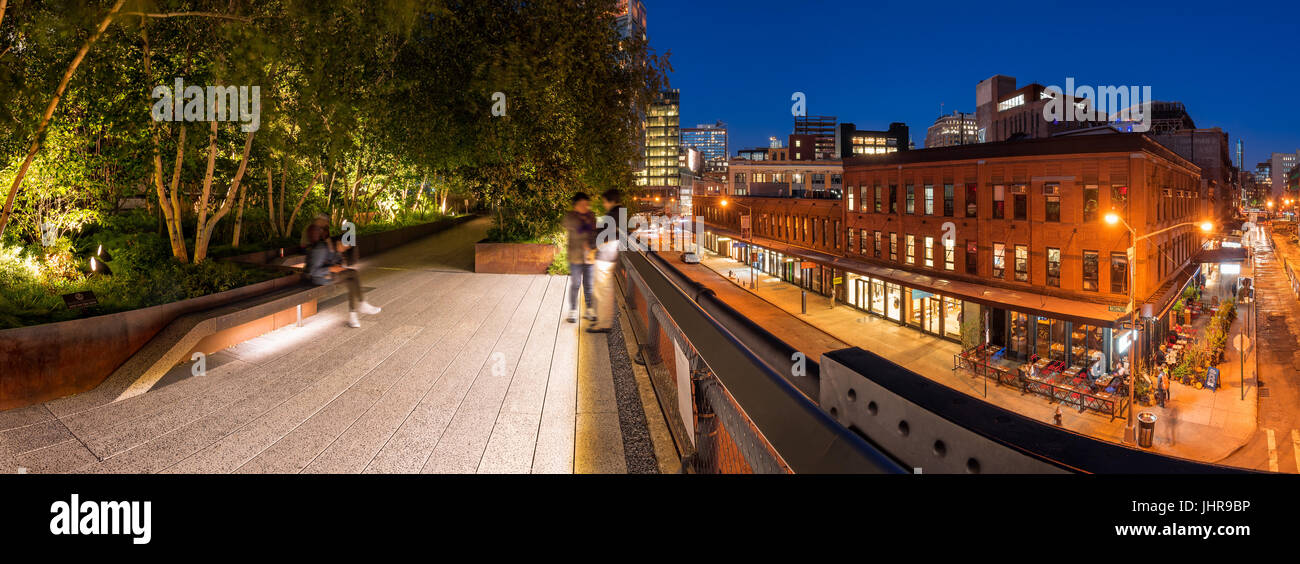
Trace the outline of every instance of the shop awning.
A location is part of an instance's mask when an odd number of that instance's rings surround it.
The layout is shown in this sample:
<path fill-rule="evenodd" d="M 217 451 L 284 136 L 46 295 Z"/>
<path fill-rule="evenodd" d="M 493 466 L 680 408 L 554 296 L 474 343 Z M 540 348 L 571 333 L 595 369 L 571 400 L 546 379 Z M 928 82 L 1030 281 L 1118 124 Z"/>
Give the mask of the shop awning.
<path fill-rule="evenodd" d="M 1153 294 L 1156 298 L 1145 302 L 1153 305 L 1153 317 L 1158 319 L 1164 316 L 1171 308 L 1199 268 L 1199 264 L 1192 262 L 1172 277 Z"/>
<path fill-rule="evenodd" d="M 1193 263 L 1200 264 L 1206 263 L 1215 264 L 1220 263 L 1243 262 L 1248 259 L 1247 250 L 1243 247 L 1221 247 L 1213 249 L 1201 249 L 1193 259 Z"/>
<path fill-rule="evenodd" d="M 754 244 L 777 252 L 801 258 L 848 272 L 877 278 L 911 288 L 1017 312 L 1103 327 L 1116 327 L 1119 321 L 1127 317 L 1125 306 L 1117 306 L 1058 297 L 1027 291 L 994 287 L 981 284 L 943 278 L 845 258 L 823 252 L 760 237 L 750 237 Z M 734 237 L 739 237 L 734 231 L 708 226 L 709 231 Z"/>

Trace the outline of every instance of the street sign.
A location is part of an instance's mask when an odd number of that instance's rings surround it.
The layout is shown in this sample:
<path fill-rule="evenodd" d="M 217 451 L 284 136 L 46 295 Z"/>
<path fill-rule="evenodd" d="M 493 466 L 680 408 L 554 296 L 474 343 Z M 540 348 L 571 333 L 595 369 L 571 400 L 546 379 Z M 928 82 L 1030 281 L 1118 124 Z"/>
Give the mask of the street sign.
<path fill-rule="evenodd" d="M 1124 306 L 1109 306 L 1107 311 L 1118 313 L 1125 313 L 1128 309 Z"/>
<path fill-rule="evenodd" d="M 812 269 L 817 266 L 815 262 L 809 261 L 801 261 L 801 269 Z"/>
<path fill-rule="evenodd" d="M 834 277 L 833 280 L 833 284 L 835 285 L 839 285 L 843 284 L 843 278 L 841 277 Z"/>

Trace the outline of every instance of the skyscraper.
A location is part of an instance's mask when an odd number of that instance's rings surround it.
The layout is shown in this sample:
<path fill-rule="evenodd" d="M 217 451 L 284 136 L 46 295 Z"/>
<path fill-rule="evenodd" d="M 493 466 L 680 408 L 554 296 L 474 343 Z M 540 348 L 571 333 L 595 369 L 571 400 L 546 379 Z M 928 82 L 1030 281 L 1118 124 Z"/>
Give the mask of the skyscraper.
<path fill-rule="evenodd" d="M 680 91 L 676 89 L 663 91 L 657 100 L 648 107 L 645 128 L 645 143 L 640 184 L 647 189 L 645 195 L 652 198 L 659 197 L 661 203 L 676 197 L 680 182 L 679 158 L 681 143 L 679 122 L 680 118 Z"/>
<path fill-rule="evenodd" d="M 979 142 L 978 127 L 974 114 L 956 111 L 951 114 L 941 116 L 928 128 L 925 143 L 925 148 L 932 148 L 971 144 Z"/>
<path fill-rule="evenodd" d="M 618 7 L 616 11 L 616 20 L 618 28 L 624 38 L 635 36 L 645 39 L 647 26 L 646 21 L 646 11 L 643 3 L 639 0 L 619 0 Z"/>
<path fill-rule="evenodd" d="M 682 128 L 681 133 L 681 143 L 683 147 L 694 148 L 700 151 L 704 160 L 704 172 L 725 175 L 727 168 L 727 162 L 729 155 L 728 134 L 727 127 L 721 120 L 713 124 L 700 124 L 692 128 Z"/>

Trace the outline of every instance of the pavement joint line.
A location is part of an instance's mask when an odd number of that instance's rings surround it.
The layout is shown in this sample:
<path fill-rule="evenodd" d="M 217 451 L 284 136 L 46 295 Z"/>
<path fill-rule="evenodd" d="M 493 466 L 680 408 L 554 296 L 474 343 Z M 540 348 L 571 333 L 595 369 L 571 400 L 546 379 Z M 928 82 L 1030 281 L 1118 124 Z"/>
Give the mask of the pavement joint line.
<path fill-rule="evenodd" d="M 115 425 L 109 431 L 120 428 L 126 425 L 149 418 L 169 409 L 170 405 L 164 405 L 156 409 L 132 418 Z M 210 414 L 227 407 L 234 403 L 240 401 L 245 398 L 242 397 L 231 402 L 223 404 L 181 425 L 176 428 L 181 428 Z M 207 385 L 194 391 L 198 393 L 193 395 L 205 394 L 213 391 L 213 387 L 218 387 L 221 382 L 212 382 L 212 385 Z M 269 381 L 263 384 L 269 384 L 281 380 L 290 374 L 286 372 L 282 372 L 279 376 L 273 376 Z M 330 351 L 326 350 L 319 355 L 315 356 L 308 360 L 304 360 L 303 364 L 314 361 Z M 109 433 L 101 433 L 94 436 L 106 435 Z M 108 457 L 105 457 L 101 462 Z"/>
<path fill-rule="evenodd" d="M 1279 457 L 1278 455 L 1274 433 L 1273 429 L 1265 429 L 1267 438 L 1267 443 L 1269 455 L 1269 468 L 1270 472 L 1277 473 L 1279 468 L 1278 461 Z"/>
<path fill-rule="evenodd" d="M 211 443 L 163 468 L 159 472 L 169 470 L 200 453 L 208 450 L 256 422 L 319 383 L 328 376 L 317 370 L 318 375 L 269 408 L 260 412 L 257 416 L 250 419 Z M 357 335 L 350 335 L 348 339 L 332 348 L 324 351 L 312 358 L 313 363 L 331 351 L 349 344 L 365 333 L 381 326 L 379 323 L 363 327 Z M 416 288 L 410 288 L 405 292 L 383 303 L 390 304 L 399 298 L 414 293 Z M 279 381 L 289 376 L 289 372 L 284 372 L 275 381 Z M 391 321 L 405 320 L 410 314 L 399 317 L 395 317 Z M 421 287 L 424 285 L 411 285 Z"/>
<path fill-rule="evenodd" d="M 522 346 L 513 366 L 510 371 L 510 377 L 505 387 L 505 391 L 502 396 L 501 403 L 497 405 L 496 413 L 492 419 L 492 426 L 487 435 L 487 440 L 482 451 L 479 455 L 479 459 L 475 466 L 476 471 L 482 467 L 484 458 L 487 452 L 487 447 L 493 433 L 500 419 L 506 396 L 508 394 L 510 385 L 513 384 L 518 371 L 519 366 L 523 359 L 523 355 L 527 350 L 528 343 L 533 339 L 532 330 L 540 317 L 545 304 L 547 290 L 547 286 L 551 283 L 551 277 L 547 276 L 537 280 L 542 281 L 542 295 L 538 301 L 537 310 L 533 314 L 533 318 L 529 323 L 529 332 Z M 561 298 L 561 306 L 563 306 L 563 301 Z M 463 404 L 464 398 L 461 399 Z"/>
<path fill-rule="evenodd" d="M 475 323 L 474 330 L 442 369 L 439 375 L 422 394 L 420 398 L 407 413 L 401 422 L 388 437 L 380 448 L 371 457 L 360 473 L 366 473 L 379 455 L 391 444 L 392 438 L 400 432 L 410 420 L 410 416 L 424 403 L 428 396 L 439 383 L 443 381 L 448 369 L 452 367 L 465 351 L 465 344 L 473 340 L 488 322 L 492 318 L 491 314 L 501 307 L 502 303 L 511 296 L 510 288 L 506 285 L 502 284 L 493 289 L 499 290 L 498 295 L 493 303 L 492 308 Z M 435 442 L 433 447 L 437 447 Z"/>
<path fill-rule="evenodd" d="M 345 394 L 354 389 L 358 383 L 368 378 L 381 368 L 385 362 L 399 352 L 412 341 L 416 340 L 428 327 L 422 327 L 382 358 L 359 378 L 328 401 L 324 402 L 314 411 L 270 444 L 256 455 L 236 468 L 235 473 L 264 453 L 271 450 L 304 425 L 308 423 L 312 418 L 324 411 Z M 419 318 L 431 309 L 445 305 L 445 300 L 439 299 L 428 302 L 424 308 L 414 313 L 402 321 L 412 318 Z M 470 278 L 455 283 L 452 288 L 444 293 L 440 298 L 447 298 Z M 305 468 L 321 454 L 317 452 L 303 468 Z M 356 422 L 355 418 L 344 430 L 344 432 Z M 337 440 L 337 436 L 330 440 L 331 445 Z M 382 397 L 382 392 L 375 399 Z"/>
<path fill-rule="evenodd" d="M 352 421 L 319 452 L 314 455 L 298 472 L 301 473 L 312 466 L 321 456 L 337 443 L 339 439 L 348 433 L 360 421 L 370 414 L 386 395 L 407 378 L 415 367 L 422 365 L 425 360 L 447 337 L 452 332 L 448 330 L 439 335 L 437 339 L 428 346 L 420 356 L 398 377 L 393 379 L 391 383 L 383 389 L 367 409 Z M 457 313 L 462 313 L 472 305 L 474 299 L 471 297 L 463 307 L 456 309 Z M 482 298 L 486 293 L 486 287 L 484 291 L 469 295 Z M 472 277 L 465 277 L 466 281 L 472 280 Z"/>

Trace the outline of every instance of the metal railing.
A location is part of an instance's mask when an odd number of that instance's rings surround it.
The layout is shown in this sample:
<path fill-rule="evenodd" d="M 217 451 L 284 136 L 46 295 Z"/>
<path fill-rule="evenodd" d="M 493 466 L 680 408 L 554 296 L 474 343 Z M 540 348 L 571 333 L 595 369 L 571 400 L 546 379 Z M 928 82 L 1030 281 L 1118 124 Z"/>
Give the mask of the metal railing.
<path fill-rule="evenodd" d="M 684 278 L 654 253 L 624 252 L 621 258 L 624 298 L 633 315 L 641 349 L 640 357 L 659 377 L 652 376 L 667 418 L 677 420 L 673 430 L 691 471 L 704 473 L 905 473 L 901 465 L 822 411 L 817 404 L 783 376 L 777 367 L 790 368 L 795 350 L 714 297 L 712 292 Z M 810 359 L 804 364 L 810 372 L 799 378 L 816 378 L 816 364 Z"/>

